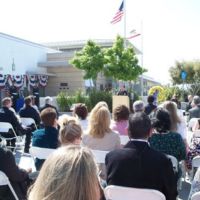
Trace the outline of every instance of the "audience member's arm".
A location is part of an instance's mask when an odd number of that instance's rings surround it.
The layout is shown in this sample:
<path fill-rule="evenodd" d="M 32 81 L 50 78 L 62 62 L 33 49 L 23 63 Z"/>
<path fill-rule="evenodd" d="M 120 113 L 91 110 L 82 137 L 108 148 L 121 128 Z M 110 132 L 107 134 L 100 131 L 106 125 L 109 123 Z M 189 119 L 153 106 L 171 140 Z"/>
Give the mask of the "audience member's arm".
<path fill-rule="evenodd" d="M 28 172 L 22 169 L 21 169 L 17 166 L 13 155 L 12 152 L 8 151 L 7 151 L 5 155 L 5 159 L 4 161 L 6 165 L 6 166 L 4 170 L 4 171 L 10 180 L 13 181 L 20 182 L 26 180 L 28 177 Z"/>

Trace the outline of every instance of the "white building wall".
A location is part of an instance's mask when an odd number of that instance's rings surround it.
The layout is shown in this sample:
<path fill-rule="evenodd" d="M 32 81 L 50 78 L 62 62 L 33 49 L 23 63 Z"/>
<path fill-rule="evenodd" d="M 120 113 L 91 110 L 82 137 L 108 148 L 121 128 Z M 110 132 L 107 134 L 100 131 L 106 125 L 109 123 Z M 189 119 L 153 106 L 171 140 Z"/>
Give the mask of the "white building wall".
<path fill-rule="evenodd" d="M 38 61 L 39 62 L 45 62 L 46 60 L 47 53 L 50 49 L 47 48 L 41 45 L 34 43 L 21 39 L 1 33 L 0 34 L 0 73 L 3 74 L 19 75 L 26 74 L 26 72 L 40 73 L 44 73 L 46 72 L 46 68 L 41 68 L 37 66 Z M 15 70 L 12 70 L 13 59 L 15 66 Z"/>

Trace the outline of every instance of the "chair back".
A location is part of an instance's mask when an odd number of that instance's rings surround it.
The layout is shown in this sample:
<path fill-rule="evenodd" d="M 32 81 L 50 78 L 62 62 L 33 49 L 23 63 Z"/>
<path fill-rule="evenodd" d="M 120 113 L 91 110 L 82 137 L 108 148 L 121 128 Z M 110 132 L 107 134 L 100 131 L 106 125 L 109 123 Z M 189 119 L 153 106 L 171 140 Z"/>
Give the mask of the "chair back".
<path fill-rule="evenodd" d="M 195 156 L 192 160 L 192 167 L 200 167 L 200 156 Z"/>
<path fill-rule="evenodd" d="M 4 172 L 0 171 L 0 186 L 8 185 L 8 186 L 10 189 L 13 195 L 16 200 L 19 200 L 11 184 L 10 183 L 9 179 L 8 178 Z"/>
<path fill-rule="evenodd" d="M 11 129 L 14 135 L 14 137 L 5 137 L 7 138 L 4 137 L 0 134 L 0 137 L 6 140 L 11 140 L 9 139 L 17 138 L 17 135 L 11 123 L 7 122 L 0 122 L 0 133 L 4 133 L 8 133 L 10 129 Z"/>
<path fill-rule="evenodd" d="M 191 200 L 200 200 L 200 191 L 195 193 L 191 196 Z"/>
<path fill-rule="evenodd" d="M 105 163 L 105 159 L 106 155 L 109 151 L 95 150 L 91 150 L 93 155 L 94 155 L 94 156 L 96 163 L 101 164 L 101 163 Z"/>
<path fill-rule="evenodd" d="M 127 141 L 130 141 L 129 137 L 125 135 L 120 135 L 120 136 L 121 145 L 125 145 L 129 142 Z"/>
<path fill-rule="evenodd" d="M 165 196 L 159 191 L 152 189 L 144 189 L 138 188 L 124 187 L 120 186 L 110 185 L 111 186 L 107 186 L 104 191 L 105 193 L 106 200 L 143 200 L 166 200 Z"/>
<path fill-rule="evenodd" d="M 51 153 L 52 154 L 55 150 L 56 149 L 52 149 L 46 148 L 36 147 L 32 146 L 29 151 L 31 152 L 29 153 L 33 156 L 31 157 L 35 157 L 39 159 L 47 159 Z"/>
<path fill-rule="evenodd" d="M 200 130 L 195 130 L 193 134 L 193 138 L 194 137 L 200 138 Z"/>
<path fill-rule="evenodd" d="M 34 124 L 34 125 L 37 130 L 37 127 L 34 119 L 33 118 L 29 118 L 21 117 L 20 119 L 22 124 L 25 126 L 29 126 L 33 124 Z"/>
<path fill-rule="evenodd" d="M 0 122 L 0 132 L 4 132 L 5 133 L 9 131 L 11 129 L 13 132 L 15 136 L 16 137 L 17 137 L 16 133 L 13 128 L 12 124 L 8 122 Z"/>
<path fill-rule="evenodd" d="M 167 155 L 167 157 L 171 160 L 173 168 L 177 173 L 178 171 L 178 160 L 176 159 L 177 158 L 171 155 Z"/>
<path fill-rule="evenodd" d="M 191 118 L 188 123 L 188 128 L 191 128 L 192 129 L 196 123 L 199 118 Z"/>

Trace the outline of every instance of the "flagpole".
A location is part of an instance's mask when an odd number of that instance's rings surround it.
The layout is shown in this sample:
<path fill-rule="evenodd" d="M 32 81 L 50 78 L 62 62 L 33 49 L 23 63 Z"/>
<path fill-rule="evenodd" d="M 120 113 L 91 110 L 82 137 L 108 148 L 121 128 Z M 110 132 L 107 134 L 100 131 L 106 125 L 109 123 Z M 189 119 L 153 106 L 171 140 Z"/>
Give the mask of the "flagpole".
<path fill-rule="evenodd" d="M 141 55 L 141 67 L 143 67 L 143 22 L 141 19 L 141 50 L 142 54 Z M 143 73 L 141 76 L 141 97 L 143 101 L 143 91 L 144 93 L 143 85 L 144 87 L 143 82 Z"/>
<path fill-rule="evenodd" d="M 124 48 L 126 48 L 126 0 L 123 0 L 124 8 Z"/>

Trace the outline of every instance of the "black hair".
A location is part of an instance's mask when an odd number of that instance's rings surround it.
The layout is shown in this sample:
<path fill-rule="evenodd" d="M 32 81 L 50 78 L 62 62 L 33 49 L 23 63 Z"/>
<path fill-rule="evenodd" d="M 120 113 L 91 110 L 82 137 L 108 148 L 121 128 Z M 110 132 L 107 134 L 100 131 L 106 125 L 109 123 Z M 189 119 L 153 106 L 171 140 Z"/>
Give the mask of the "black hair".
<path fill-rule="evenodd" d="M 156 131 L 160 133 L 169 131 L 171 126 L 170 115 L 168 111 L 166 109 L 162 108 L 158 108 L 155 113 L 155 117 L 156 118 L 152 119 L 152 127 L 156 129 Z"/>
<path fill-rule="evenodd" d="M 143 112 L 137 112 L 135 113 L 130 115 L 129 120 L 128 134 L 130 138 L 141 139 L 147 138 L 149 135 L 151 128 L 151 122 L 149 117 Z"/>

